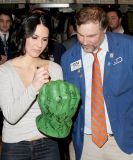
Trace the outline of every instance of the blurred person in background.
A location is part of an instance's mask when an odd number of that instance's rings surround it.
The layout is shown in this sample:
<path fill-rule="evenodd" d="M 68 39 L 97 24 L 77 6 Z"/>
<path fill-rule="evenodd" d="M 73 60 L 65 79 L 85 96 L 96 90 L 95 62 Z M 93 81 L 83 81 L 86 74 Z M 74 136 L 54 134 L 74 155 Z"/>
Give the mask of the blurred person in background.
<path fill-rule="evenodd" d="M 13 19 L 12 15 L 10 11 L 5 9 L 1 9 L 0 12 L 0 62 L 1 64 L 5 62 L 7 60 L 13 58 L 14 45 L 11 43 L 12 27 Z"/>
<path fill-rule="evenodd" d="M 122 33 L 123 34 L 124 33 L 124 29 L 122 25 L 122 14 L 120 10 L 116 8 L 110 7 L 109 9 L 108 7 L 106 14 L 107 14 L 108 26 L 107 30 L 113 32 Z"/>
<path fill-rule="evenodd" d="M 77 42 L 77 38 L 76 27 L 74 15 L 76 14 L 72 14 L 68 19 L 67 28 L 67 38 L 68 36 L 67 40 L 64 41 L 63 44 L 65 46 L 66 50 L 70 48 Z"/>

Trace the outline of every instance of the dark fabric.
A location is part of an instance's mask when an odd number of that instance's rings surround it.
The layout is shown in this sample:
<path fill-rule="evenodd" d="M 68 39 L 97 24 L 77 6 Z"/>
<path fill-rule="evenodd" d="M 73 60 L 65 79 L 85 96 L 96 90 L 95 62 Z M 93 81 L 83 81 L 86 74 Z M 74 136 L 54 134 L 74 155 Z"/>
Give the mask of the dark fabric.
<path fill-rule="evenodd" d="M 54 58 L 54 62 L 58 63 L 59 65 L 60 63 L 61 57 L 64 52 L 65 52 L 65 48 L 62 44 L 57 42 L 58 41 L 53 41 L 53 50 L 50 52 L 52 53 Z"/>
<path fill-rule="evenodd" d="M 0 135 L 2 135 L 2 131 L 3 123 L 3 115 L 1 110 L 0 113 Z"/>
<path fill-rule="evenodd" d="M 66 50 L 62 43 L 60 43 L 57 41 L 53 39 L 50 39 L 48 45 L 48 50 L 41 55 L 41 58 L 51 60 L 59 64 L 60 64 L 61 57 L 62 55 Z"/>
<path fill-rule="evenodd" d="M 60 160 L 59 152 L 58 148 L 58 144 L 55 140 L 47 138 L 43 138 L 38 140 L 32 141 L 22 141 L 18 143 L 3 143 L 2 146 L 2 153 L 1 160 Z"/>
<path fill-rule="evenodd" d="M 15 50 L 15 46 L 12 42 L 11 44 L 10 38 L 10 36 L 7 41 L 7 60 L 14 58 L 14 53 L 16 49 Z M 5 55 L 4 46 L 3 42 L 0 36 L 0 55 Z"/>
<path fill-rule="evenodd" d="M 70 38 L 63 42 L 63 44 L 66 49 L 67 50 L 73 46 L 75 43 L 76 45 L 77 40 L 78 42 L 77 38 L 77 35 L 74 35 L 70 37 Z"/>

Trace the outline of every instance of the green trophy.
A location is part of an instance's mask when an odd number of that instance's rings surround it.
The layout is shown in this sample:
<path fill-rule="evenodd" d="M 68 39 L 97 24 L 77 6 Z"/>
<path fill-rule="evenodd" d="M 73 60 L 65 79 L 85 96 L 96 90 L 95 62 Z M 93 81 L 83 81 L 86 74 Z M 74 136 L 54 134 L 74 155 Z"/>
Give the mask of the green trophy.
<path fill-rule="evenodd" d="M 68 136 L 70 132 L 72 125 L 72 119 L 75 114 L 77 110 L 79 101 L 80 99 L 80 95 L 78 89 L 73 85 L 69 83 L 62 80 L 58 80 L 54 81 L 51 81 L 46 84 L 43 85 L 39 92 L 38 98 L 38 102 L 41 110 L 41 113 L 38 117 L 37 115 L 36 121 L 37 127 L 40 132 L 48 136 L 58 138 L 64 138 Z"/>

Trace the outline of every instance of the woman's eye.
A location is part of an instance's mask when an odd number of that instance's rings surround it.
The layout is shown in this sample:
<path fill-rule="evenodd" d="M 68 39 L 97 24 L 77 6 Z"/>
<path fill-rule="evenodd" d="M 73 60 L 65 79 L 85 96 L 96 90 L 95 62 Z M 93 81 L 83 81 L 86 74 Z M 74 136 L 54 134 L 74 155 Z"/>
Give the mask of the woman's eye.
<path fill-rule="evenodd" d="M 48 41 L 48 38 L 44 38 L 43 41 L 46 41 L 44 42 Z"/>
<path fill-rule="evenodd" d="M 37 37 L 36 36 L 32 36 L 32 39 L 37 39 Z"/>

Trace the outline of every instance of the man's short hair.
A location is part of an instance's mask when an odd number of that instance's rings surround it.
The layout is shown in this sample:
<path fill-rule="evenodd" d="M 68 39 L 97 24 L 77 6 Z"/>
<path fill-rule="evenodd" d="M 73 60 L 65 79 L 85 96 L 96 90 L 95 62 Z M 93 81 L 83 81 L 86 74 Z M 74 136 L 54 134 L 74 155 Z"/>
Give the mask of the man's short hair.
<path fill-rule="evenodd" d="M 107 9 L 106 13 L 113 12 L 115 12 L 117 14 L 118 18 L 122 18 L 122 14 L 120 10 L 116 8 L 112 7 L 111 7 Z"/>

